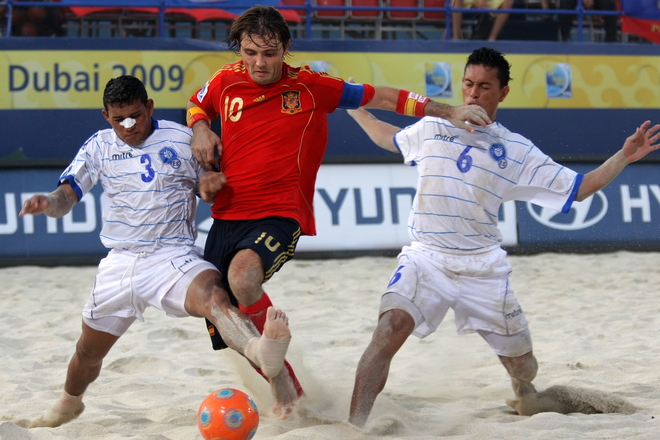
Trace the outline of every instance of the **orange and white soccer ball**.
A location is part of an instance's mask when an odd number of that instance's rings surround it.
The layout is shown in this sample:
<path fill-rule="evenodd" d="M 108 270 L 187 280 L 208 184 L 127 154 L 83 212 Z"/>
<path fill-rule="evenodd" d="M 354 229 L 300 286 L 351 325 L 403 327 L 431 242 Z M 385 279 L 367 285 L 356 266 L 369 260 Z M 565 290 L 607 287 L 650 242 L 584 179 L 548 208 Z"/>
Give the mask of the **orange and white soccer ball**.
<path fill-rule="evenodd" d="M 257 430 L 259 422 L 259 413 L 255 403 L 249 396 L 240 390 L 229 388 L 223 388 L 215 391 L 206 397 L 199 407 L 197 419 L 198 428 L 205 440 L 249 440 L 253 438 Z"/>

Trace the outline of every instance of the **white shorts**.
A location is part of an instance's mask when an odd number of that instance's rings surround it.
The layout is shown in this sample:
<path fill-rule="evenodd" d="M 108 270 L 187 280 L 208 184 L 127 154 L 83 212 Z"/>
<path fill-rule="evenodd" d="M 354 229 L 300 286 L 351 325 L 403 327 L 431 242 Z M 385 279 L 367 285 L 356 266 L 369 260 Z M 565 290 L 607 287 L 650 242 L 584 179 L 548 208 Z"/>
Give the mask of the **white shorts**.
<path fill-rule="evenodd" d="M 188 288 L 196 276 L 206 270 L 218 270 L 214 265 L 204 260 L 200 248 L 192 246 L 162 249 L 155 252 L 143 253 L 113 250 L 99 263 L 99 269 L 91 295 L 83 311 L 83 319 L 85 323 L 96 330 L 107 332 L 120 337 L 136 319 L 144 321 L 143 314 L 146 308 L 151 306 L 163 311 L 170 317 L 185 317 L 190 316 L 185 309 L 185 302 Z"/>
<path fill-rule="evenodd" d="M 381 300 L 380 313 L 396 308 L 406 310 L 415 320 L 414 336 L 423 338 L 434 332 L 442 321 L 450 308 L 454 310 L 457 332 L 461 334 L 475 332 L 488 332 L 507 336 L 517 334 L 527 329 L 527 321 L 510 285 L 511 266 L 506 260 L 506 252 L 500 248 L 479 253 L 451 253 L 430 251 L 414 245 L 404 247 L 398 257 L 398 265 Z M 408 299 L 401 302 L 398 297 Z"/>

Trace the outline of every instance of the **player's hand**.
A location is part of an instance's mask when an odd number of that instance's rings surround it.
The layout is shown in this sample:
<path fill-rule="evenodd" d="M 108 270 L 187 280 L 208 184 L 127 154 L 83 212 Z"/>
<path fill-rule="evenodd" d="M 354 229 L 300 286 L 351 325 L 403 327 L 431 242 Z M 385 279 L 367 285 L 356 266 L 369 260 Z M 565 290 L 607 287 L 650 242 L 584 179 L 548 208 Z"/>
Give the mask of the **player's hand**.
<path fill-rule="evenodd" d="M 637 128 L 635 133 L 627 138 L 623 147 L 623 153 L 628 163 L 634 162 L 644 157 L 651 152 L 660 149 L 660 143 L 656 143 L 660 140 L 660 124 L 651 127 L 651 121 L 645 121 L 641 126 Z"/>
<path fill-rule="evenodd" d="M 205 203 L 212 204 L 217 194 L 226 184 L 227 180 L 223 172 L 215 172 L 211 171 L 204 174 L 200 180 L 199 189 L 200 196 Z"/>
<path fill-rule="evenodd" d="M 193 130 L 193 135 L 191 141 L 191 149 L 195 157 L 202 166 L 208 171 L 214 170 L 214 165 L 217 166 L 218 160 L 217 158 L 222 154 L 223 146 L 220 139 L 203 120 L 195 124 Z"/>
<path fill-rule="evenodd" d="M 452 117 L 446 118 L 456 126 L 465 129 L 471 133 L 473 133 L 474 129 L 473 125 L 483 126 L 484 127 L 492 123 L 492 122 L 485 110 L 481 107 L 477 105 L 463 105 L 465 106 L 454 107 L 452 110 Z"/>
<path fill-rule="evenodd" d="M 46 195 L 35 195 L 30 198 L 24 202 L 22 209 L 18 215 L 21 216 L 28 214 L 37 215 L 42 213 L 48 209 L 51 205 L 50 201 Z"/>

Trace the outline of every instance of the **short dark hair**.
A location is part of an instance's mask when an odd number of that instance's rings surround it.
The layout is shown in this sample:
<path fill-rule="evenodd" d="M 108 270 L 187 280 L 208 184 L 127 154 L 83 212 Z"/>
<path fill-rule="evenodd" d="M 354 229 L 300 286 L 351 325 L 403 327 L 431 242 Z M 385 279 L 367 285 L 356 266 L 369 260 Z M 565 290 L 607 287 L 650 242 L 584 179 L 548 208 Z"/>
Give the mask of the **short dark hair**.
<path fill-rule="evenodd" d="M 108 105 L 118 104 L 121 106 L 130 104 L 139 101 L 146 105 L 148 101 L 148 95 L 145 87 L 141 80 L 135 77 L 129 75 L 125 75 L 110 79 L 106 85 L 103 96 L 103 103 L 105 110 L 108 110 Z"/>
<path fill-rule="evenodd" d="M 275 7 L 271 6 L 256 5 L 247 10 L 234 21 L 226 40 L 229 49 L 240 53 L 241 41 L 244 36 L 250 37 L 255 36 L 261 37 L 266 42 L 274 40 L 279 41 L 285 49 L 292 40 L 289 27 L 281 14 Z"/>
<path fill-rule="evenodd" d="M 502 53 L 494 49 L 486 47 L 482 47 L 482 48 L 474 50 L 468 57 L 465 69 L 471 65 L 481 65 L 497 69 L 497 76 L 500 82 L 500 86 L 503 87 L 507 86 L 512 79 L 510 76 L 510 70 L 511 66 Z"/>

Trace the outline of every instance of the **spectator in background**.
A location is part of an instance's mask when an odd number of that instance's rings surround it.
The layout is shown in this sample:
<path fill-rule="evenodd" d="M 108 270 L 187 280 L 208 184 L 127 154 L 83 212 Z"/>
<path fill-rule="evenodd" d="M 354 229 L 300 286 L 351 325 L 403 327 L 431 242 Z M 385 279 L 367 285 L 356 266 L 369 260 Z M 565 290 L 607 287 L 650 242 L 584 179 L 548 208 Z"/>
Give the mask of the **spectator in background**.
<path fill-rule="evenodd" d="M 618 30 L 618 17 L 615 15 L 605 15 L 603 18 L 605 33 L 605 42 L 616 42 Z M 617 11 L 616 0 L 582 0 L 582 4 L 585 9 L 591 9 L 607 11 Z M 561 41 L 571 41 L 571 29 L 576 16 L 569 14 L 561 14 L 559 17 Z M 559 0 L 559 9 L 577 9 L 577 0 Z"/>
<path fill-rule="evenodd" d="M 472 33 L 471 39 L 496 41 L 501 31 L 509 17 L 508 13 L 484 13 L 479 15 L 479 20 Z M 513 0 L 452 0 L 452 7 L 457 8 L 469 8 L 498 9 L 511 9 L 513 6 Z M 462 22 L 463 14 L 455 11 L 452 15 L 452 39 L 457 40 L 462 40 Z"/>
<path fill-rule="evenodd" d="M 555 0 L 551 5 L 550 0 L 541 0 L 537 3 L 539 4 L 541 9 L 545 10 L 554 9 Z M 520 3 L 524 4 L 523 8 L 524 7 L 530 9 L 538 9 L 538 6 L 532 4 L 528 1 L 524 0 L 520 2 L 514 2 L 514 8 L 520 7 Z M 538 20 L 552 20 L 553 16 L 550 14 L 538 14 L 539 16 Z M 537 15 L 536 13 L 532 15 Z"/>
<path fill-rule="evenodd" d="M 23 7 L 15 6 L 21 2 L 15 2 L 12 12 L 12 30 L 11 34 L 14 36 L 42 36 L 46 37 L 57 36 L 65 36 L 65 31 L 63 25 L 65 21 L 65 13 L 63 7 L 53 7 L 39 6 Z"/>

